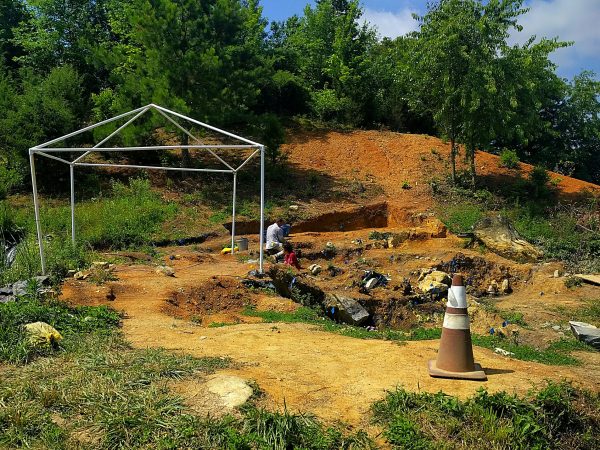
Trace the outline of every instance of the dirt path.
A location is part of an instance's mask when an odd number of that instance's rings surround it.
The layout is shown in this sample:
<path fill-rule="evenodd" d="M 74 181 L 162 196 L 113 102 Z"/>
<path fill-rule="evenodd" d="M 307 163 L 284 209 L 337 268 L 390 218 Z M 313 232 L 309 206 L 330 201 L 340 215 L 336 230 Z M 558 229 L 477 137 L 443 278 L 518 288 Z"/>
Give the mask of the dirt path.
<path fill-rule="evenodd" d="M 365 425 L 370 405 L 384 396 L 384 391 L 401 385 L 410 390 L 440 391 L 463 397 L 470 395 L 483 386 L 491 391 L 504 390 L 522 393 L 545 379 L 571 379 L 588 388 L 598 389 L 599 376 L 590 376 L 586 368 L 551 367 L 539 364 L 508 359 L 481 348 L 474 348 L 476 360 L 486 369 L 489 379 L 483 383 L 429 378 L 426 361 L 436 357 L 438 341 L 423 341 L 400 344 L 387 341 L 361 340 L 323 332 L 307 324 L 275 324 L 253 323 L 217 328 L 207 328 L 168 316 L 163 311 L 166 298 L 176 289 L 188 289 L 201 283 L 217 273 L 221 276 L 241 276 L 249 270 L 249 266 L 238 262 L 229 256 L 215 256 L 198 263 L 189 257 L 174 261 L 177 278 L 172 278 L 157 274 L 149 266 L 121 266 L 116 271 L 119 281 L 98 287 L 86 282 L 68 281 L 63 288 L 63 299 L 77 304 L 107 304 L 126 313 L 123 329 L 128 340 L 137 348 L 160 347 L 197 356 L 230 356 L 238 365 L 225 371 L 255 381 L 266 394 L 266 401 L 270 406 L 281 407 L 284 401 L 291 410 L 310 412 L 328 421 L 341 420 L 353 425 Z M 112 288 L 117 300 L 110 302 L 106 300 L 106 292 Z M 595 354 L 585 358 L 598 358 Z"/>

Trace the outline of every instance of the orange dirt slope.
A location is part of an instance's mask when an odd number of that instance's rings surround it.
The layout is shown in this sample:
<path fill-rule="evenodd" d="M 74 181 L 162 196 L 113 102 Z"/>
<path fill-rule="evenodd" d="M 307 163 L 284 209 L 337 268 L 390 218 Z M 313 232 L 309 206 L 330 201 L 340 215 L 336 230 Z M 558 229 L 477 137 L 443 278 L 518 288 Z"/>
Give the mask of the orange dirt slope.
<path fill-rule="evenodd" d="M 433 136 L 374 131 L 363 131 L 341 132 L 329 132 L 305 132 L 292 134 L 288 143 L 281 148 L 287 155 L 291 164 L 305 170 L 313 169 L 338 177 L 376 183 L 382 187 L 386 198 L 398 207 L 414 211 L 423 211 L 434 205 L 429 182 L 434 179 L 443 179 L 449 171 L 449 159 L 450 145 Z M 476 152 L 476 167 L 480 180 L 485 185 L 494 185 L 514 181 L 518 176 L 525 177 L 532 169 L 531 165 L 521 163 L 519 169 L 508 169 L 500 167 L 500 157 L 484 152 Z M 575 195 L 587 191 L 600 196 L 600 186 L 556 173 L 550 171 L 550 177 L 555 181 L 558 194 L 565 199 L 570 199 Z M 462 149 L 458 160 L 460 165 L 464 153 Z M 402 188 L 406 181 L 411 189 Z"/>

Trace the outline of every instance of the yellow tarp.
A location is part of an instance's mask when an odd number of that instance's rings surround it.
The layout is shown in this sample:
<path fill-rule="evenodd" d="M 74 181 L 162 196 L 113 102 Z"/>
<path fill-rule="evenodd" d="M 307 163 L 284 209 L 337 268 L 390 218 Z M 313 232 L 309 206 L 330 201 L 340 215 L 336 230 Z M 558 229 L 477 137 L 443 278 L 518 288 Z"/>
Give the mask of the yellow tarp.
<path fill-rule="evenodd" d="M 52 326 L 44 322 L 36 322 L 25 325 L 25 328 L 29 337 L 30 343 L 35 346 L 42 346 L 47 345 L 56 346 L 62 339 L 61 334 Z"/>

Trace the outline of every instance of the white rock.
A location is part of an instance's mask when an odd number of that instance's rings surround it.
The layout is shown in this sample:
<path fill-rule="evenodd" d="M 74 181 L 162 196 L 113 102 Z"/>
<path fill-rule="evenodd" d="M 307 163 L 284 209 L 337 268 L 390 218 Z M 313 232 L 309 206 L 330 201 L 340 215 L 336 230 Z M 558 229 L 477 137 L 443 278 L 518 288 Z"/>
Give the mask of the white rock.
<path fill-rule="evenodd" d="M 500 354 L 504 356 L 514 356 L 514 353 L 512 352 L 507 351 L 501 348 L 498 348 L 498 347 L 494 349 L 494 352 Z"/>
<path fill-rule="evenodd" d="M 159 266 L 156 270 L 155 272 L 158 274 L 162 274 L 166 276 L 174 277 L 175 275 L 175 271 L 172 267 L 166 266 Z"/>
<path fill-rule="evenodd" d="M 246 381 L 238 377 L 227 375 L 214 375 L 207 381 L 206 386 L 210 392 L 219 396 L 224 406 L 231 408 L 235 408 L 244 404 L 252 396 L 253 392 L 252 388 L 248 385 Z"/>
<path fill-rule="evenodd" d="M 290 205 L 289 208 L 289 210 L 293 211 L 297 211 L 299 209 L 299 205 Z"/>

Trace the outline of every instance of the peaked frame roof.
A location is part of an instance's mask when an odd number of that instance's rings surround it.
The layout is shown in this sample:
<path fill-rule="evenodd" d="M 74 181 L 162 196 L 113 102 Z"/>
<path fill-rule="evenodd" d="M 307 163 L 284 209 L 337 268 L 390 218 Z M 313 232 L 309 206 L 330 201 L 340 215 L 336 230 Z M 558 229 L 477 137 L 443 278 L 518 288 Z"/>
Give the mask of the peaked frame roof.
<path fill-rule="evenodd" d="M 152 103 L 147 105 L 105 120 L 33 147 L 29 149 L 29 154 L 36 225 L 42 272 L 46 273 L 43 238 L 41 225 L 35 166 L 35 154 L 67 164 L 70 170 L 71 204 L 71 235 L 73 244 L 75 244 L 75 205 L 74 168 L 79 166 L 100 167 L 113 167 L 173 171 L 227 173 L 233 174 L 233 195 L 231 241 L 231 252 L 234 253 L 235 235 L 235 216 L 237 181 L 237 173 L 260 152 L 260 230 L 259 241 L 260 245 L 259 270 L 263 274 L 264 251 L 263 247 L 264 239 L 264 205 L 265 183 L 264 145 L 232 133 L 207 124 Z M 205 149 L 223 165 L 223 169 L 191 168 L 84 162 L 85 158 L 90 154 L 96 152 L 112 152 L 153 151 L 175 149 Z M 130 147 L 105 147 L 104 144 L 150 110 L 155 110 L 194 141 L 197 144 L 185 145 L 142 146 Z M 106 124 L 129 117 L 127 121 L 97 143 L 92 147 L 51 147 L 52 145 L 63 141 Z M 184 120 L 240 142 L 239 144 L 228 144 L 210 145 L 204 144 L 186 128 L 179 123 L 175 118 Z M 234 167 L 221 158 L 213 149 L 255 149 L 239 166 Z M 67 160 L 62 154 L 81 153 L 72 160 Z"/>

